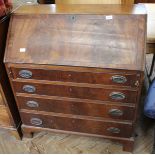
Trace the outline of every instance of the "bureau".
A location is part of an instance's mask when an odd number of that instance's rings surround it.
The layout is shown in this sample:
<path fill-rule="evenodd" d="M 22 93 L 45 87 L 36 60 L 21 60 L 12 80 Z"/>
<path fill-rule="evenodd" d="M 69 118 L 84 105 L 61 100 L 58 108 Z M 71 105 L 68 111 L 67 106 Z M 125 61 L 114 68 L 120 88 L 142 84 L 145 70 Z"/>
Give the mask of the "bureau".
<path fill-rule="evenodd" d="M 6 17 L 1 17 L 0 22 L 0 128 L 1 130 L 5 130 L 6 133 L 14 136 L 15 138 L 20 139 L 21 135 L 22 137 L 21 128 L 21 122 L 18 109 L 14 98 L 13 93 L 10 86 L 8 77 L 6 71 L 5 66 L 3 63 L 3 58 L 5 49 L 6 39 L 8 29 L 9 21 L 9 16 L 4 16 Z"/>
<path fill-rule="evenodd" d="M 20 114 L 23 123 L 22 128 L 24 135 L 29 136 L 35 132 L 46 130 L 56 132 L 68 133 L 107 138 L 122 143 L 125 151 L 132 151 L 134 144 L 134 130 L 139 107 L 139 101 L 143 80 L 145 57 L 146 16 L 144 5 L 135 5 L 131 6 L 121 5 L 29 5 L 21 7 L 12 15 L 9 28 L 8 37 L 4 61 Z"/>

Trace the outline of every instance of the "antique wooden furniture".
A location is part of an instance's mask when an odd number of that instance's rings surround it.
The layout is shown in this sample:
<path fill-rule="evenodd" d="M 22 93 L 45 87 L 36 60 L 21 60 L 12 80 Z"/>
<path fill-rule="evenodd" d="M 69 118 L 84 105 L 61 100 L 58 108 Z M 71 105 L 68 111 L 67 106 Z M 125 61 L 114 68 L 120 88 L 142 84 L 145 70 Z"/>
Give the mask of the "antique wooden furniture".
<path fill-rule="evenodd" d="M 129 6 L 117 5 L 51 5 L 42 5 L 24 6 L 17 10 L 12 16 L 9 29 L 5 56 L 4 60 L 23 123 L 22 128 L 25 135 L 38 131 L 45 130 L 56 132 L 62 132 L 101 137 L 110 139 L 122 143 L 126 151 L 133 151 L 134 138 L 133 135 L 138 111 L 140 94 L 143 80 L 145 49 L 146 18 L 145 9 L 140 5 Z"/>
<path fill-rule="evenodd" d="M 5 130 L 9 133 L 13 134 L 17 139 L 19 139 L 21 135 L 21 131 L 20 128 L 21 122 L 19 114 L 15 101 L 12 90 L 11 89 L 8 77 L 6 72 L 5 67 L 3 63 L 3 59 L 5 47 L 6 39 L 8 28 L 9 20 L 9 16 L 5 16 L 0 19 L 0 129 L 4 129 Z"/>

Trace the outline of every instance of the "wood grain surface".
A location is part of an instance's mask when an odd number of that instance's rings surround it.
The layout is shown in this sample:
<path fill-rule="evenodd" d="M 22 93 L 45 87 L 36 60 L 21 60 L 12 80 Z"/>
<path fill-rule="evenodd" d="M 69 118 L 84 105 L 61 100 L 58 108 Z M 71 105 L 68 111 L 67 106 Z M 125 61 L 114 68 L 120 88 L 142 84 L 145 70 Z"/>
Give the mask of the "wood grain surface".
<path fill-rule="evenodd" d="M 21 80 L 17 81 L 13 81 L 13 87 L 16 93 L 23 93 L 34 94 L 51 96 L 68 97 L 73 98 L 88 99 L 106 101 L 117 102 L 136 103 L 137 101 L 137 97 L 138 93 L 136 90 L 120 88 L 110 87 L 112 88 L 107 88 L 106 86 L 96 85 L 88 85 L 84 84 L 78 85 L 74 83 L 70 83 L 48 82 L 42 84 L 42 82 L 34 81 L 32 79 L 31 83 L 30 80 L 26 81 Z M 124 97 L 121 99 L 115 99 L 110 96 L 114 93 L 119 94 L 123 94 Z M 28 87 L 26 86 L 34 87 L 35 91 L 33 92 L 28 92 L 24 90 L 24 87 Z"/>
<path fill-rule="evenodd" d="M 56 0 L 55 3 L 58 4 L 125 4 L 129 5 L 130 3 L 130 5 L 134 3 L 134 0 Z"/>
<path fill-rule="evenodd" d="M 60 113 L 77 115 L 90 116 L 107 118 L 124 120 L 131 120 L 131 122 L 134 118 L 135 109 L 133 108 L 136 107 L 132 105 L 128 105 L 124 103 L 120 104 L 112 103 L 114 104 L 107 102 L 97 102 L 88 100 L 84 102 L 85 101 L 79 101 L 71 99 L 63 99 L 59 97 L 55 98 L 49 97 L 50 98 L 44 97 L 41 98 L 41 97 L 37 95 L 18 95 L 17 97 L 19 109 L 21 110 L 25 109 L 30 110 L 42 111 Z M 116 116 L 118 115 L 113 115 L 109 112 L 113 109 L 115 109 L 121 111 L 122 115 Z M 31 104 L 27 104 L 33 102 L 34 104 L 34 101 L 37 105 L 32 107 Z"/>
<path fill-rule="evenodd" d="M 15 140 L 15 138 L 14 137 L 9 135 L 6 131 L 1 129 L 0 132 L 0 153 L 44 153 L 57 153 L 55 154 L 62 153 L 67 153 L 65 154 L 72 153 L 96 153 L 103 154 L 108 153 L 106 154 L 121 153 L 129 153 L 127 152 L 122 151 L 122 145 L 116 142 L 112 142 L 112 141 L 101 138 L 93 137 L 82 136 L 66 134 L 55 133 L 49 132 L 45 132 L 35 133 L 34 137 L 33 139 L 29 139 L 25 138 L 21 141 Z M 151 123 L 147 120 L 145 120 L 145 125 L 143 122 L 142 118 L 141 120 L 137 125 L 136 133 L 138 133 L 138 137 L 136 137 L 135 145 L 133 154 L 134 153 L 138 153 L 147 154 L 151 153 L 152 149 L 153 137 L 154 132 L 153 131 L 153 127 Z"/>
<path fill-rule="evenodd" d="M 26 6 L 18 10 L 12 17 L 10 28 L 11 32 L 8 37 L 8 42 L 5 55 L 5 62 L 20 63 L 43 64 L 73 66 L 95 67 L 106 68 L 112 68 L 134 70 L 144 70 L 144 53 L 145 47 L 143 43 L 145 40 L 146 16 L 144 12 L 140 15 L 136 12 L 132 12 L 128 9 L 135 9 L 139 6 L 129 7 L 124 6 L 98 5 L 78 6 L 76 5 L 56 6 L 61 8 L 54 11 L 46 5 L 42 6 L 32 5 L 34 6 Z M 108 15 L 113 18 L 107 21 Z M 42 14 L 42 9 L 48 11 Z M 20 51 L 24 48 L 24 52 Z M 80 8 L 86 9 L 84 11 Z M 115 8 L 113 12 L 113 7 Z M 112 10 L 112 12 L 108 11 Z"/>
<path fill-rule="evenodd" d="M 20 103 L 16 96 L 30 95 L 49 98 L 58 97 L 64 101 L 65 98 L 73 101 L 80 101 L 78 107 L 82 101 L 86 106 L 86 110 L 83 105 L 78 109 L 84 113 L 68 112 L 46 111 L 47 109 L 20 109 L 20 112 L 23 123 L 22 128 L 24 135 L 30 137 L 32 133 L 44 130 L 49 131 L 94 136 L 110 139 L 119 142 L 123 144 L 123 149 L 130 152 L 133 151 L 134 141 L 134 136 L 133 132 L 136 122 L 139 98 L 143 80 L 145 41 L 146 17 L 145 11 L 143 12 L 141 5 L 130 6 L 116 5 L 93 5 L 47 5 L 41 6 L 34 5 L 32 6 L 26 6 L 22 7 L 12 15 L 10 24 L 6 51 L 4 60 L 15 96 L 20 108 Z M 92 107 L 89 110 L 89 106 L 95 105 L 93 101 L 97 103 L 106 102 L 114 103 L 120 106 L 124 104 L 132 111 L 129 107 L 134 107 L 133 118 L 126 117 L 122 117 L 123 120 L 113 119 L 107 115 L 102 116 L 91 116 L 87 111 L 91 111 Z M 108 80 L 102 81 L 102 78 L 98 76 L 97 72 L 102 69 L 105 71 L 110 69 L 104 79 L 111 79 L 109 74 L 112 70 L 118 72 L 123 68 L 122 72 L 133 72 L 139 70 L 133 77 L 135 80 L 139 74 L 139 79 L 134 82 L 135 87 L 123 85 L 113 85 Z M 26 64 L 33 65 L 44 66 L 40 71 L 36 70 L 19 71 L 15 71 L 17 63 L 19 67 Z M 58 73 L 54 79 L 46 78 L 42 75 L 51 76 L 51 69 L 46 72 L 45 70 L 53 65 L 62 66 L 63 70 Z M 68 72 L 65 75 L 63 71 L 73 68 L 76 70 L 76 66 L 78 71 L 82 70 L 82 73 Z M 69 109 L 73 107 L 77 110 L 75 104 L 67 102 Z M 137 7 L 142 10 L 141 15 L 137 10 L 131 11 Z M 36 101 L 27 103 L 31 106 L 36 105 Z M 68 75 L 72 77 L 68 81 L 64 80 Z M 119 109 L 116 108 L 117 114 L 122 113 Z M 88 78 L 88 82 L 83 80 L 82 77 Z M 84 102 L 91 100 L 90 105 Z M 91 73 L 83 72 L 90 69 Z M 108 111 L 104 106 L 103 112 Z M 10 68 L 12 63 L 15 68 Z M 44 9 L 48 12 L 43 13 Z M 49 107 L 50 103 L 46 101 Z M 76 81 L 76 77 L 80 77 Z M 112 10 L 113 6 L 116 9 Z M 43 76 L 38 76 L 40 74 Z"/>
<path fill-rule="evenodd" d="M 140 76 L 140 72 L 134 71 L 129 71 L 109 69 L 89 68 L 75 67 L 55 66 L 39 66 L 39 67 L 36 65 L 16 65 L 16 66 L 12 64 L 11 66 L 10 64 L 10 70 L 12 73 L 13 80 L 14 79 L 25 79 L 19 74 L 23 71 L 26 72 L 28 71 L 31 75 L 28 79 L 42 80 L 43 79 L 49 81 L 58 81 L 67 82 L 86 83 L 95 84 L 110 85 L 114 85 L 130 87 L 138 87 L 140 86 L 135 84 L 138 82 L 139 84 Z M 125 82 L 117 82 L 112 79 L 116 76 L 123 77 L 125 80 Z"/>
<path fill-rule="evenodd" d="M 67 14 L 65 13 L 70 14 L 107 14 L 126 14 L 130 15 L 132 14 L 136 15 L 141 14 L 145 14 L 147 13 L 144 5 L 140 4 L 136 5 L 129 5 L 111 4 L 99 4 L 101 5 L 96 4 L 92 5 L 85 4 L 79 5 L 81 4 L 66 5 L 62 4 L 64 5 L 59 4 L 57 5 L 53 4 L 51 5 L 22 5 L 19 9 L 15 10 L 14 14 L 22 15 L 23 14 Z"/>
<path fill-rule="evenodd" d="M 133 127 L 131 123 L 124 123 L 113 121 L 101 120 L 92 118 L 86 119 L 81 117 L 81 118 L 75 117 L 77 116 L 71 117 L 66 117 L 63 115 L 56 115 L 58 116 L 37 113 L 32 111 L 32 113 L 23 111 L 21 113 L 21 117 L 24 125 L 31 126 L 39 127 L 44 128 L 54 129 L 64 131 L 76 132 L 79 133 L 92 134 L 100 136 L 105 135 L 105 136 L 120 137 L 127 138 L 131 137 L 132 133 Z M 38 125 L 31 123 L 32 120 L 37 118 L 41 120 L 43 122 L 39 125 Z M 121 131 L 117 132 L 119 133 L 114 133 L 108 130 L 108 129 L 112 128 L 116 128 Z M 126 131 L 128 132 L 124 132 L 124 130 Z"/>

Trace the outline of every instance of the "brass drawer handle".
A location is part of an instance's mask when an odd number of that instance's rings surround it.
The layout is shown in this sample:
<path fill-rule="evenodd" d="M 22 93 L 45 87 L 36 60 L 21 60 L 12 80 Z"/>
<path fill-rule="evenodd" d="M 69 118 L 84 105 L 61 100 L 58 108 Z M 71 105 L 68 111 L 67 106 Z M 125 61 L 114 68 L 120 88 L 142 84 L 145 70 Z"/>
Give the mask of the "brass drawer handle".
<path fill-rule="evenodd" d="M 120 133 L 120 129 L 118 128 L 112 127 L 110 127 L 106 130 L 111 133 L 118 134 Z"/>
<path fill-rule="evenodd" d="M 108 96 L 112 97 L 110 98 L 116 100 L 121 100 L 125 99 L 125 94 L 124 94 L 120 92 L 113 92 Z"/>
<path fill-rule="evenodd" d="M 109 109 L 109 114 L 112 116 L 122 116 L 123 115 L 123 111 L 122 111 L 118 109 L 111 109 L 110 111 Z"/>
<path fill-rule="evenodd" d="M 26 105 L 31 108 L 35 108 L 39 107 L 39 106 L 38 102 L 34 101 L 28 101 L 27 100 Z"/>
<path fill-rule="evenodd" d="M 23 78 L 26 78 L 27 79 L 32 77 L 32 72 L 28 70 L 22 70 L 20 71 L 19 72 L 19 76 Z"/>
<path fill-rule="evenodd" d="M 116 83 L 123 84 L 127 82 L 127 78 L 123 76 L 118 75 L 114 75 L 113 77 L 112 75 L 112 81 Z"/>
<path fill-rule="evenodd" d="M 37 89 L 33 86 L 29 85 L 24 85 L 23 88 L 24 91 L 30 93 L 34 93 L 36 90 Z"/>
<path fill-rule="evenodd" d="M 31 118 L 30 123 L 31 121 L 31 124 L 39 126 L 39 125 L 43 125 L 41 124 L 43 123 L 41 119 L 37 118 Z"/>

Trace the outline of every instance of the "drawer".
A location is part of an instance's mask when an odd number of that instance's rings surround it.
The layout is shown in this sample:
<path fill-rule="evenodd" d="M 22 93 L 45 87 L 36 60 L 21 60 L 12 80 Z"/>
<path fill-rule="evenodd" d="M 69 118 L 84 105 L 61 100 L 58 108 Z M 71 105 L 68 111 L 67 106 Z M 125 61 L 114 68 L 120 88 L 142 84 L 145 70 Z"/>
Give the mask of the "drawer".
<path fill-rule="evenodd" d="M 67 131 L 71 131 L 75 132 L 91 134 L 102 135 L 120 137 L 124 137 L 128 138 L 131 137 L 133 128 L 132 124 L 126 123 L 110 122 L 103 120 L 92 119 L 74 118 L 61 116 L 55 115 L 35 114 L 25 112 L 21 112 L 21 116 L 22 118 L 23 124 L 30 126 L 34 126 L 38 127 L 54 129 Z"/>
<path fill-rule="evenodd" d="M 9 114 L 6 107 L 1 105 L 0 106 L 0 126 L 9 127 L 13 125 L 11 125 L 11 121 L 9 115 Z"/>
<path fill-rule="evenodd" d="M 69 82 L 84 83 L 96 84 L 111 85 L 125 86 L 132 87 L 138 87 L 139 85 L 140 78 L 140 74 L 135 72 L 130 72 L 118 70 L 107 70 L 97 69 L 91 68 L 93 69 L 87 68 L 63 67 L 52 67 L 51 65 L 50 69 L 46 69 L 24 68 L 11 68 L 13 74 L 13 78 L 15 79 L 19 78 L 30 79 L 42 80 L 55 81 Z"/>
<path fill-rule="evenodd" d="M 39 111 L 51 112 L 68 114 L 79 115 L 89 116 L 98 117 L 108 118 L 113 119 L 132 120 L 134 119 L 134 116 L 135 108 L 130 106 L 120 105 L 115 105 L 107 103 L 93 102 L 86 100 L 88 101 L 79 101 L 71 99 L 57 98 L 40 98 L 42 97 L 17 96 L 18 104 L 20 109 L 34 110 Z"/>
<path fill-rule="evenodd" d="M 45 84 L 34 82 L 36 83 L 13 81 L 13 86 L 16 93 L 25 93 L 43 95 L 55 96 L 66 97 L 74 98 L 87 99 L 98 100 L 109 101 L 118 102 L 135 103 L 137 100 L 137 91 L 132 90 L 116 89 L 109 88 L 105 87 L 99 87 L 95 86 L 92 88 L 93 87 L 89 87 L 74 85 L 67 85 L 64 83 L 43 83 Z"/>

